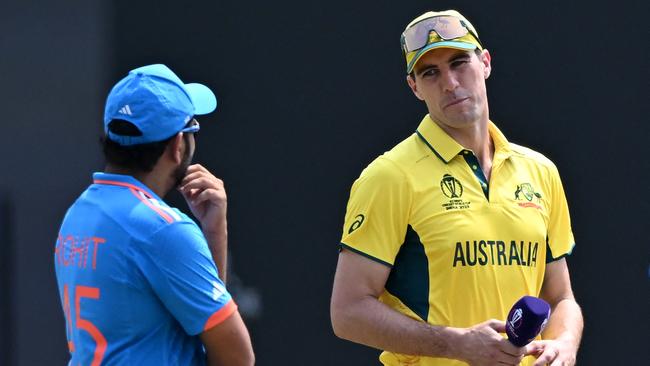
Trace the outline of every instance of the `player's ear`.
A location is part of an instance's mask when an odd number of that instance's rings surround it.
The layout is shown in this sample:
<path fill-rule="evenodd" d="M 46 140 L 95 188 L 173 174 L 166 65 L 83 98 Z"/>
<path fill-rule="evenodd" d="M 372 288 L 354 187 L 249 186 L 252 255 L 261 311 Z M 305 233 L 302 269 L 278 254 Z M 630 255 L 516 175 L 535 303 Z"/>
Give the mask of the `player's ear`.
<path fill-rule="evenodd" d="M 479 57 L 480 60 L 483 65 L 484 71 L 484 79 L 488 79 L 491 73 L 491 56 L 488 50 L 486 49 L 482 51 L 480 56 Z"/>
<path fill-rule="evenodd" d="M 417 87 L 417 82 L 416 84 L 414 73 L 412 73 L 408 75 L 407 74 L 406 79 L 407 83 L 416 97 L 420 100 L 424 100 L 422 96 L 420 94 Z"/>
<path fill-rule="evenodd" d="M 183 134 L 182 132 L 175 135 L 170 141 L 167 147 L 166 151 L 169 155 L 169 156 L 175 163 L 180 164 L 183 158 L 183 149 L 189 147 L 184 146 L 183 139 Z"/>

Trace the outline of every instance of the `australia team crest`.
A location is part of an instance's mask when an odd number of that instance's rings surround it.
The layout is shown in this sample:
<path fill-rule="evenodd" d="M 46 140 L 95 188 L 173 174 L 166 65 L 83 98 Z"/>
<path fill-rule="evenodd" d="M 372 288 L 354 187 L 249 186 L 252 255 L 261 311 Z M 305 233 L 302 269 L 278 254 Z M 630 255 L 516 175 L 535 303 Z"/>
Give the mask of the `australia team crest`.
<path fill-rule="evenodd" d="M 514 195 L 515 195 L 515 199 L 520 207 L 533 207 L 539 209 L 543 208 L 540 205 L 542 197 L 540 193 L 536 191 L 530 183 L 522 183 L 517 186 Z"/>

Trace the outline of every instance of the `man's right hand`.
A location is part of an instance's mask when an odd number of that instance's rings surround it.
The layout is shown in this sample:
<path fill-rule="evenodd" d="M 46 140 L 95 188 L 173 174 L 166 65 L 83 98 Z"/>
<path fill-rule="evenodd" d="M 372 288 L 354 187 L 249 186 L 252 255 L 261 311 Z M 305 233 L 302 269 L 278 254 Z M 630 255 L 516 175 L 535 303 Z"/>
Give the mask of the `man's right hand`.
<path fill-rule="evenodd" d="M 459 353 L 456 357 L 464 361 L 473 366 L 492 365 L 519 365 L 523 358 L 527 355 L 537 351 L 535 346 L 516 347 L 499 333 L 505 333 L 505 322 L 492 319 L 463 330 L 458 340 L 459 344 L 458 349 Z"/>

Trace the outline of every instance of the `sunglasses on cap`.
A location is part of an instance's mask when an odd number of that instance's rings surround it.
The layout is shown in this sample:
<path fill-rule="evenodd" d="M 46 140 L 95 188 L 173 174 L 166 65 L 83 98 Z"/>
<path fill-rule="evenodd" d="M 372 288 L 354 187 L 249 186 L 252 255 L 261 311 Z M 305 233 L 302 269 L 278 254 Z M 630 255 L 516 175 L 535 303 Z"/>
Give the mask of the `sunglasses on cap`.
<path fill-rule="evenodd" d="M 425 19 L 415 24 L 402 33 L 401 42 L 404 52 L 407 53 L 418 50 L 426 46 L 429 42 L 429 33 L 434 30 L 440 39 L 446 41 L 451 40 L 465 36 L 469 33 L 480 43 L 478 36 L 459 18 L 452 16 L 437 16 Z"/>
<path fill-rule="evenodd" d="M 179 132 L 190 133 L 195 133 L 199 131 L 200 130 L 200 126 L 199 122 L 195 119 L 193 118 L 184 128 L 179 131 Z"/>

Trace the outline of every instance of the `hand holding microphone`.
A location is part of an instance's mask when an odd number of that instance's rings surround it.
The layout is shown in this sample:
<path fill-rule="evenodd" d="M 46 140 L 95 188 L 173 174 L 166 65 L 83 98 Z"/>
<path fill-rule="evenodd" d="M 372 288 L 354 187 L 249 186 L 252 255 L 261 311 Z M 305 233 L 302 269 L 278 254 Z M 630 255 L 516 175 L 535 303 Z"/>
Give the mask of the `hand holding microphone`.
<path fill-rule="evenodd" d="M 574 365 L 576 360 L 576 355 L 578 344 L 569 341 L 556 338 L 555 339 L 532 341 L 536 336 L 543 331 L 550 317 L 550 305 L 541 299 L 529 296 L 524 296 L 514 304 L 507 318 L 505 325 L 505 331 L 508 336 L 508 340 L 513 346 L 529 348 L 528 354 L 536 356 L 537 360 L 534 364 L 536 366 L 551 364 Z"/>
<path fill-rule="evenodd" d="M 494 319 L 481 323 L 467 329 L 460 347 L 460 353 L 457 358 L 462 360 L 473 366 L 484 365 L 492 365 L 496 363 L 507 365 L 519 365 L 524 356 L 531 353 L 535 347 L 527 346 L 542 330 L 546 324 L 550 315 L 550 306 L 544 300 L 529 296 L 524 296 L 513 305 L 505 322 Z M 505 332 L 509 336 L 506 341 L 501 334 Z"/>

